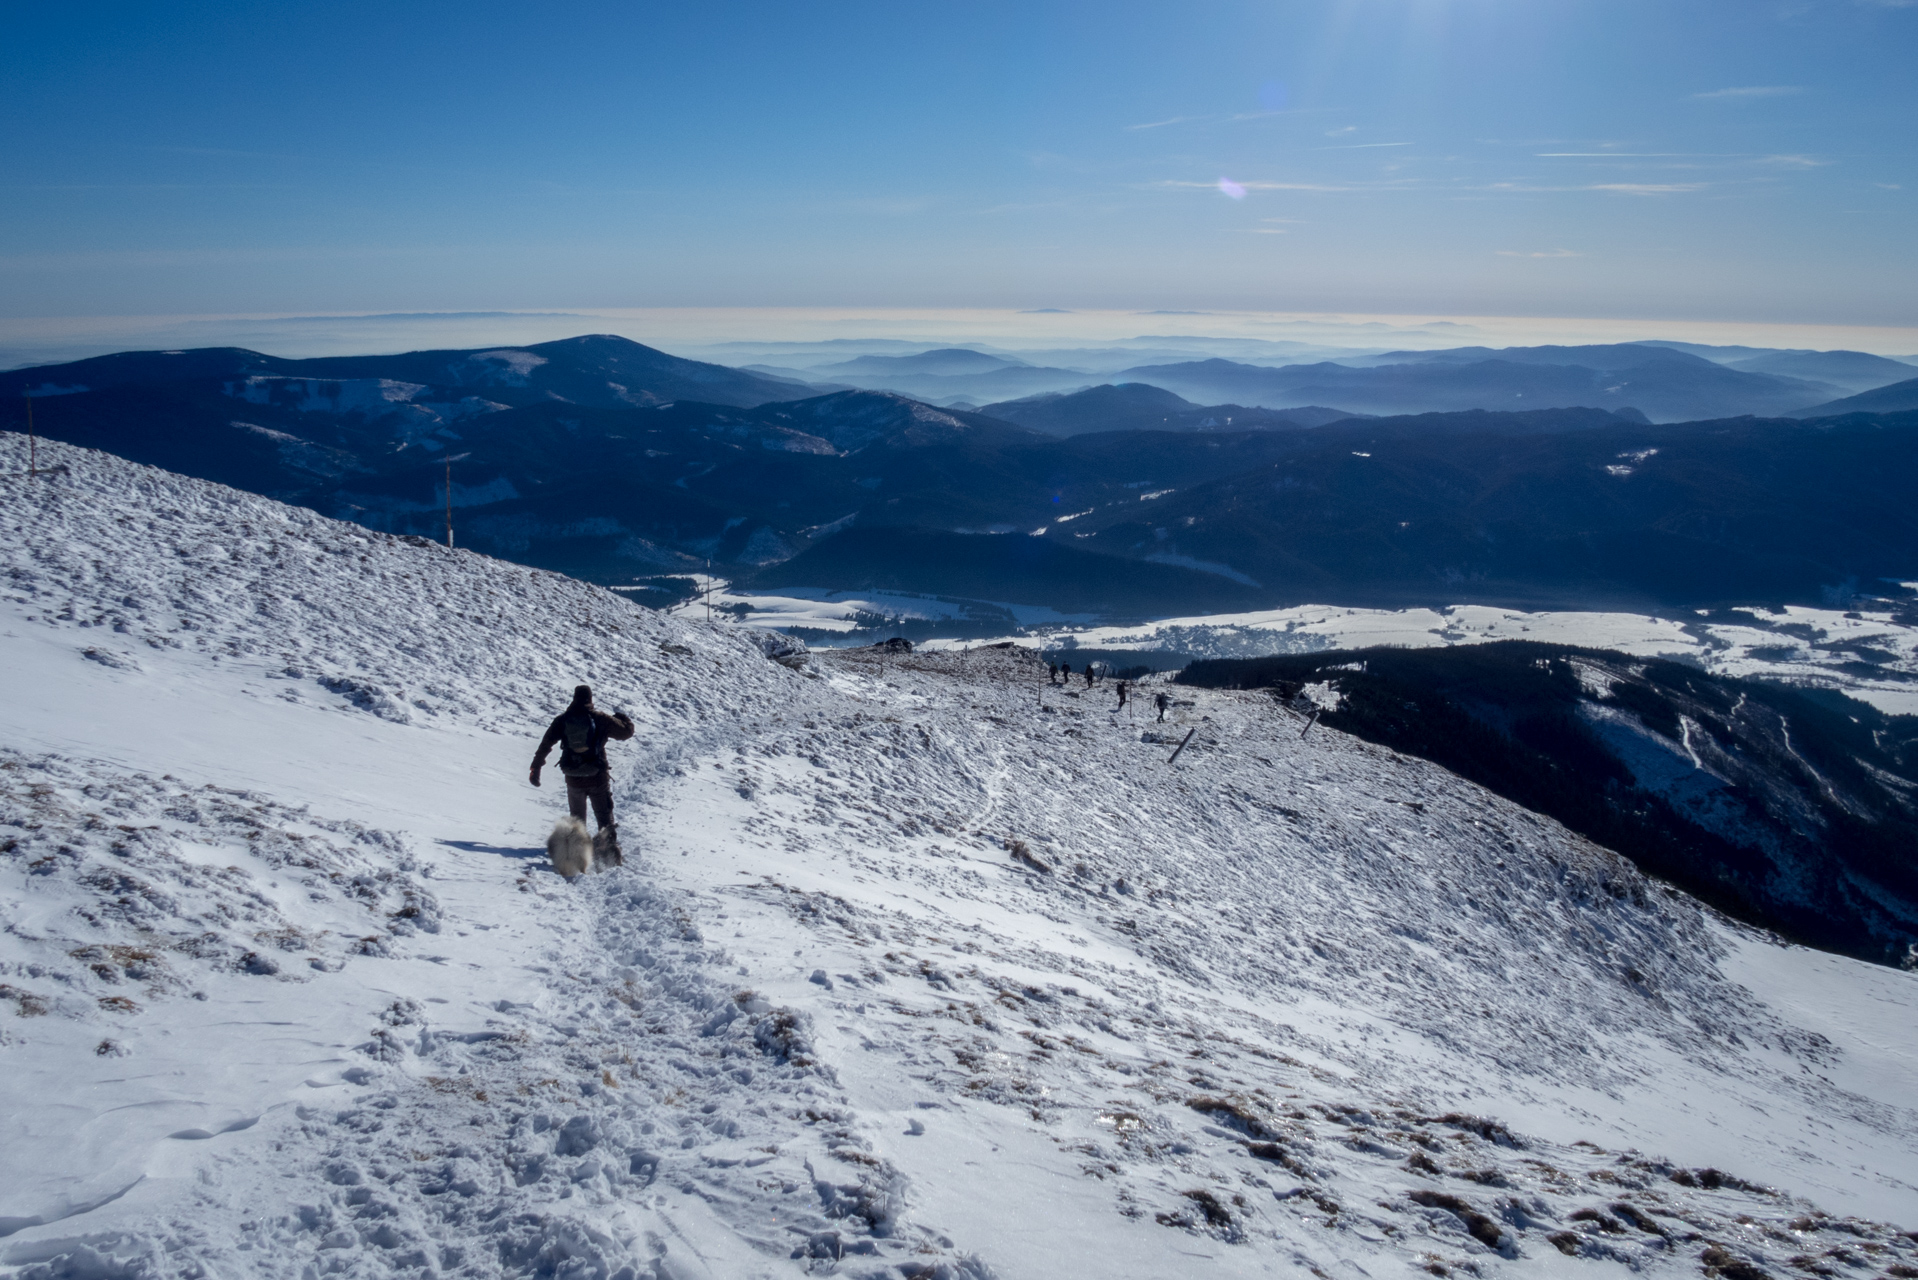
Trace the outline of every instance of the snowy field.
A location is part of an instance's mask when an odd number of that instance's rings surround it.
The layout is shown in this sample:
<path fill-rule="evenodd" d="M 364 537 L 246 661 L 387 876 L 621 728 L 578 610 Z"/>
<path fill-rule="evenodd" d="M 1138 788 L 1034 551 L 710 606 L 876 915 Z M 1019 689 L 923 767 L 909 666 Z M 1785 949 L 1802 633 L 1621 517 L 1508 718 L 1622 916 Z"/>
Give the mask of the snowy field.
<path fill-rule="evenodd" d="M 998 602 L 977 602 L 898 592 L 856 592 L 809 588 L 789 588 L 773 595 L 732 586 L 727 580 L 690 573 L 701 594 L 673 606 L 670 611 L 689 620 L 703 619 L 709 605 L 762 629 L 795 629 L 850 637 L 879 620 L 946 622 L 976 622 L 1032 628 L 1086 625 L 1094 621 L 1092 615 L 1065 615 L 1049 607 Z"/>
<path fill-rule="evenodd" d="M 1476 605 L 1388 610 L 1312 605 L 1240 614 L 1170 618 L 1127 626 L 1096 626 L 1034 606 L 990 605 L 983 609 L 956 601 L 900 594 L 811 591 L 769 596 L 733 589 L 715 579 L 714 608 L 743 607 L 741 617 L 754 627 L 848 633 L 873 627 L 875 618 L 938 622 L 1004 617 L 1022 630 L 988 638 L 932 639 L 921 646 L 937 650 L 966 648 L 1007 640 L 1048 650 L 1068 648 L 1168 651 L 1203 658 L 1243 658 L 1372 646 L 1429 647 L 1520 638 L 1695 662 L 1714 674 L 1768 679 L 1838 689 L 1892 714 L 1918 714 L 1918 632 L 1909 610 L 1893 613 L 1869 606 L 1858 610 L 1760 606 L 1683 615 L 1566 611 L 1528 612 Z M 704 598 L 677 607 L 683 617 L 703 616 Z"/>
<path fill-rule="evenodd" d="M 1639 875 L 1623 861 L 1436 768 L 1303 723 L 1260 695 L 1192 692 L 1164 726 L 1103 688 L 1059 690 L 1020 652 L 817 653 L 803 670 L 769 661 L 753 629 L 668 618 L 562 577 L 374 533 L 237 492 L 56 445 L 66 476 L 4 480 L 0 648 L 0 1274 L 25 1277 L 993 1277 L 1261 1275 L 1902 1275 L 1918 1266 L 1918 976 L 1776 944 Z M 640 725 L 615 751 L 627 866 L 568 885 L 547 870 L 540 847 L 560 800 L 524 782 L 536 734 L 582 678 Z M 19 437 L 3 436 L 0 471 L 25 466 Z"/>

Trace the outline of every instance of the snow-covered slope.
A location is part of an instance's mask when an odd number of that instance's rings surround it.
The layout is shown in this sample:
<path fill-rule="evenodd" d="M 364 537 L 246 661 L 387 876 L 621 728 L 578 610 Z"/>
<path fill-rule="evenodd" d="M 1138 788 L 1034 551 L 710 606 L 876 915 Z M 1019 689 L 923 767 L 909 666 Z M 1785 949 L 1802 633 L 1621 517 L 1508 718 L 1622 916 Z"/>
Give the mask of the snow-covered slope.
<path fill-rule="evenodd" d="M 1553 1272 L 1780 1273 L 1793 1264 L 1860 1276 L 1918 1264 L 1918 1207 L 1917 976 L 1780 946 L 1729 925 L 1561 829 L 1426 765 L 1314 728 L 1254 695 L 1202 695 L 1162 727 L 1103 688 L 1059 690 L 1020 652 L 816 655 L 807 672 L 768 661 L 751 631 L 668 620 L 582 583 L 359 528 L 83 450 L 51 449 L 66 475 L 7 480 L 0 524 L 0 998 L 0 1266 L 26 1276 L 1092 1276 Z M 567 886 L 546 870 L 540 844 L 559 799 L 523 781 L 534 736 L 581 678 L 641 724 L 617 753 L 627 867 Z M 0 471 L 25 466 L 19 437 L 0 437 Z"/>

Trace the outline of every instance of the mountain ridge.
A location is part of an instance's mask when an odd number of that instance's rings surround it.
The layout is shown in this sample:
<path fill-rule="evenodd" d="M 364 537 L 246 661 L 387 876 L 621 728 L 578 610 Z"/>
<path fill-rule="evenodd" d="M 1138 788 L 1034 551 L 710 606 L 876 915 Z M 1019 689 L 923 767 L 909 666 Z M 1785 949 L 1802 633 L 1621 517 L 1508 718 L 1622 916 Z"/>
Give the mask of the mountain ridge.
<path fill-rule="evenodd" d="M 131 352 L 0 372 L 0 396 L 17 397 L 51 383 L 55 389 L 76 385 L 106 389 L 138 384 L 157 385 L 264 377 L 323 382 L 384 380 L 417 382 L 422 390 L 490 390 L 517 404 L 553 397 L 579 403 L 662 404 L 697 391 L 699 399 L 744 407 L 790 397 L 791 386 L 722 366 L 685 360 L 615 335 L 586 335 L 523 346 L 405 352 L 388 356 L 338 356 L 286 359 L 237 348 Z M 647 384 L 635 391 L 628 385 L 641 379 Z"/>
<path fill-rule="evenodd" d="M 1371 414 L 1563 407 L 1636 408 L 1657 421 L 1702 420 L 1747 413 L 1776 416 L 1818 401 L 1832 389 L 1827 384 L 1731 369 L 1693 355 L 1662 348 L 1622 344 L 1618 347 L 1479 349 L 1393 354 L 1369 359 L 1360 367 L 1333 361 L 1269 368 L 1220 359 L 1127 369 L 1123 377 L 1164 387 L 1188 398 L 1243 403 L 1280 410 L 1297 403 L 1336 404 Z M 1593 353 L 1611 353 L 1604 368 L 1556 361 L 1566 357 L 1584 358 Z"/>
<path fill-rule="evenodd" d="M 1822 418 L 1854 413 L 1898 413 L 1918 410 L 1918 378 L 1912 378 L 1806 409 L 1792 416 L 1807 418 Z"/>
<path fill-rule="evenodd" d="M 1302 406 L 1280 412 L 1235 405 L 1196 405 L 1169 391 L 1144 383 L 1104 384 L 1069 393 L 1045 392 L 1015 400 L 982 405 L 978 412 L 1060 437 L 1098 432 L 1140 430 L 1179 431 L 1310 428 L 1357 415 L 1321 406 Z"/>
<path fill-rule="evenodd" d="M 871 390 L 812 395 L 790 384 L 761 383 L 750 406 L 687 397 L 686 364 L 622 340 L 582 339 L 530 347 L 289 363 L 233 348 L 182 354 L 138 353 L 11 374 L 12 386 L 63 390 L 33 400 L 39 430 L 58 438 L 298 502 L 375 527 L 444 539 L 449 504 L 459 538 L 479 549 L 610 583 L 715 565 L 738 577 L 798 555 L 839 529 L 899 527 L 1043 536 L 1123 561 L 1175 565 L 1259 584 L 1269 606 L 1336 593 L 1344 604 L 1697 605 L 1773 600 L 1814 603 L 1854 582 L 1912 573 L 1918 534 L 1888 515 L 1879 491 L 1912 460 L 1899 451 L 1911 434 L 1906 416 L 1704 421 L 1639 430 L 1628 407 L 1405 415 L 1304 425 L 1280 411 L 1246 410 L 1264 430 L 1245 430 L 1234 405 L 1178 410 L 1178 431 L 1133 429 L 1050 436 L 1004 419 Z M 1074 427 L 1113 427 L 1111 396 L 1164 421 L 1175 393 L 1138 386 L 1039 400 L 1004 412 L 1078 414 Z M 1166 595 L 1165 614 L 1200 612 L 1216 586 L 1201 574 Z M 1648 348 L 1636 354 L 1682 367 L 1716 367 L 1695 357 Z M 1836 478 L 1847 464 L 1860 469 L 1846 497 Z M 1073 576 L 1061 566 L 1052 588 L 1070 597 Z M 731 378 L 717 366 L 695 366 L 700 377 Z M 1758 493 L 1772 508 L 1753 518 Z"/>

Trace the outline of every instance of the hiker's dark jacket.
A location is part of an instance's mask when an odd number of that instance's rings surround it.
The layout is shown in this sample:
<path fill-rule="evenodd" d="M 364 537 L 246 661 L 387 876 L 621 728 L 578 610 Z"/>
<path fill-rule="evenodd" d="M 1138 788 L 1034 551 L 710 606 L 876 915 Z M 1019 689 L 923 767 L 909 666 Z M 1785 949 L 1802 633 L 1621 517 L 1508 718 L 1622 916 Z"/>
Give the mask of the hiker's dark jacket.
<path fill-rule="evenodd" d="M 592 725 L 589 750 L 584 756 L 576 756 L 567 745 L 567 722 L 584 714 L 584 709 L 570 709 L 554 719 L 541 740 L 533 764 L 535 771 L 543 766 L 551 749 L 557 744 L 561 745 L 560 766 L 563 773 L 570 777 L 586 777 L 605 772 L 608 768 L 605 752 L 605 743 L 610 740 L 627 740 L 635 734 L 635 726 L 630 719 L 620 714 L 611 714 L 595 709 L 591 711 Z"/>

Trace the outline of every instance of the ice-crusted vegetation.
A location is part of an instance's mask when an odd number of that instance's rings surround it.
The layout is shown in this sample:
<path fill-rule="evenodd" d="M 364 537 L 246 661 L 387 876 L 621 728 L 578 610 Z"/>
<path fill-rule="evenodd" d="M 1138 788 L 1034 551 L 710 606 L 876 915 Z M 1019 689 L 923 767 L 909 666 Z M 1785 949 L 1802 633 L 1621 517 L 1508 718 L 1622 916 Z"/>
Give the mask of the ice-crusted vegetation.
<path fill-rule="evenodd" d="M 440 911 L 403 839 L 353 822 L 321 820 L 251 792 L 120 772 L 102 764 L 0 750 L 0 828 L 15 881 L 11 901 L 20 907 L 8 940 L 39 942 L 29 976 L 52 983 L 62 1013 L 80 1018 L 92 1006 L 111 1012 L 137 1012 L 140 1002 L 199 993 L 189 973 L 201 968 L 292 978 L 298 971 L 335 972 L 349 955 L 386 955 L 390 938 L 439 932 Z M 26 1016 L 48 1011 L 47 1001 L 7 988 Z"/>
<path fill-rule="evenodd" d="M 1834 1184 L 1767 1145 L 1803 1146 L 1827 1122 L 1884 1135 L 1866 1179 L 1891 1192 L 1880 1206 L 1909 1195 L 1910 1166 L 1896 1150 L 1914 1117 L 1896 1096 L 1833 1093 L 1842 1048 L 1788 1019 L 1736 978 L 1738 952 L 1759 943 L 1609 853 L 1427 765 L 1303 725 L 1259 694 L 1202 694 L 1168 726 L 1115 713 L 1111 687 L 1061 689 L 1028 657 L 976 650 L 972 654 L 815 656 L 852 707 L 775 733 L 677 786 L 666 841 L 762 878 L 720 890 L 726 901 L 787 914 L 816 945 L 836 935 L 839 963 L 806 977 L 826 989 L 823 1042 L 857 1061 L 874 1097 L 936 1129 L 973 1128 L 1059 1180 L 1080 1179 L 1073 1203 L 1251 1249 L 1248 1271 L 1282 1261 L 1334 1271 L 1380 1260 L 1467 1270 L 1554 1253 L 1690 1270 L 1708 1248 L 1774 1263 L 1819 1252 L 1798 1222 L 1820 1221 L 1786 1189 Z M 900 1159 L 951 1220 L 979 1190 L 958 1182 L 951 1151 L 910 1138 Z M 1759 1106 L 1773 1118 L 1750 1142 L 1722 1130 Z M 1688 1171 L 1687 1163 L 1740 1157 L 1741 1174 Z M 1890 1252 L 1910 1245 L 1892 1229 L 1859 1227 Z M 1910 976 L 1865 969 L 1906 999 Z M 1194 729 L 1177 771 L 1166 757 Z M 1061 1266 L 1065 1251 L 1026 1242 Z M 1022 1193 L 1047 1185 L 1022 1171 Z"/>
<path fill-rule="evenodd" d="M 10 1170 L 0 1182 L 0 1264 L 21 1276 L 926 1276 L 1564 1273 L 1901 1275 L 1918 1265 L 1913 1238 L 1912 975 L 1780 946 L 1726 922 L 1577 836 L 1432 767 L 1305 723 L 1263 696 L 1197 691 L 1165 726 L 1106 686 L 1058 688 L 1019 650 L 924 654 L 770 652 L 746 630 L 662 618 L 582 583 L 359 528 L 89 452 L 55 449 L 67 473 L 7 491 L 0 632 L 8 657 L 0 783 L 0 1028 Z M 581 678 L 641 725 L 616 751 L 626 867 L 565 885 L 538 848 L 558 799 L 523 785 L 533 736 Z"/>

